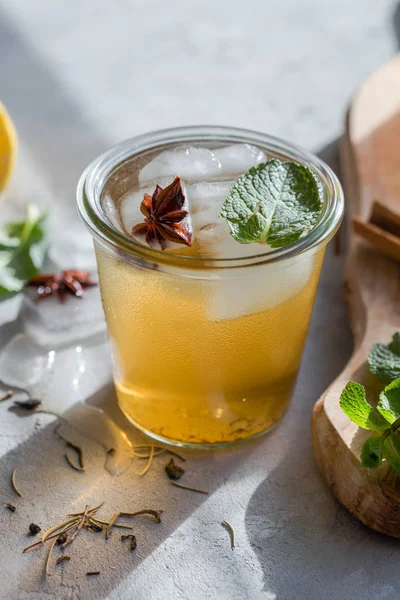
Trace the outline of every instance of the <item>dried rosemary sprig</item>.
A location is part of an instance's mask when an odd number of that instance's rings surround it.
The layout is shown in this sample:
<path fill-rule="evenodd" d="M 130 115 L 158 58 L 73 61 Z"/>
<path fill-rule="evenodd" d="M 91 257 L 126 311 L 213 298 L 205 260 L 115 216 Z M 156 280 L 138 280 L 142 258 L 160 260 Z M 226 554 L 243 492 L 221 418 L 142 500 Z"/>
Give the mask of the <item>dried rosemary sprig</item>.
<path fill-rule="evenodd" d="M 209 491 L 208 490 L 204 490 L 186 485 L 183 484 L 176 481 L 171 481 L 171 484 L 175 486 L 186 490 L 203 494 L 208 495 L 209 493 Z"/>
<path fill-rule="evenodd" d="M 163 510 L 145 509 L 143 510 L 137 511 L 133 513 L 123 512 L 119 512 L 115 513 L 109 522 L 106 528 L 106 537 L 107 539 L 111 531 L 112 527 L 116 527 L 119 525 L 115 523 L 120 517 L 133 518 L 144 516 L 150 516 L 154 517 L 154 518 L 157 523 L 161 523 L 161 517 Z"/>
<path fill-rule="evenodd" d="M 12 472 L 11 479 L 11 484 L 14 491 L 18 496 L 23 497 L 21 492 L 17 487 L 15 480 L 16 472 L 16 468 L 14 468 Z"/>
<path fill-rule="evenodd" d="M 139 474 L 139 476 L 143 476 L 147 473 L 150 468 L 153 461 L 154 455 L 154 446 L 151 446 L 150 453 L 148 460 L 144 468 Z"/>
<path fill-rule="evenodd" d="M 0 402 L 5 401 L 11 398 L 14 394 L 15 393 L 11 390 L 7 390 L 0 398 Z"/>
<path fill-rule="evenodd" d="M 142 444 L 133 446 L 133 453 L 136 458 L 145 459 L 149 459 L 151 451 L 152 446 L 148 444 Z M 170 454 L 178 458 L 185 463 L 186 459 L 183 456 L 171 449 L 161 446 L 154 446 L 154 452 L 153 456 L 155 457 L 160 455 L 164 453 Z M 151 450 L 148 452 L 141 452 L 141 450 L 149 449 Z"/>
<path fill-rule="evenodd" d="M 70 466 L 76 470 L 80 471 L 84 471 L 84 467 L 83 454 L 81 447 L 75 444 L 63 436 L 59 431 L 60 425 L 58 425 L 55 430 L 55 432 L 59 437 L 61 439 L 65 442 L 68 447 L 74 450 L 77 454 L 80 469 L 74 465 L 69 456 L 67 452 L 65 455 L 66 459 Z"/>
<path fill-rule="evenodd" d="M 56 539 L 54 539 L 51 543 L 48 554 L 46 559 L 45 566 L 45 574 L 49 576 L 49 572 L 50 562 L 53 550 L 56 543 Z"/>
<path fill-rule="evenodd" d="M 91 508 L 87 504 L 84 510 L 79 512 L 68 515 L 70 518 L 63 522 L 52 527 L 43 533 L 42 538 L 24 549 L 23 554 L 36 547 L 42 546 L 47 542 L 51 542 L 45 564 L 45 574 L 49 574 L 52 553 L 57 543 L 62 549 L 73 543 L 78 534 L 83 530 L 100 532 L 104 530 L 107 537 L 112 527 L 126 527 L 132 529 L 129 525 L 116 523 L 117 519 L 121 517 L 133 518 L 143 516 L 152 516 L 157 522 L 161 522 L 162 510 L 146 509 L 131 513 L 123 511 L 117 513 L 108 521 L 104 521 L 93 517 L 104 503 L 102 501 L 99 505 Z M 127 536 L 132 540 L 131 545 L 131 549 L 133 549 L 133 543 L 136 536 Z M 61 560 L 69 560 L 69 558 L 60 557 Z M 91 572 L 88 574 L 99 574 L 99 572 Z M 72 529 L 72 535 L 66 534 Z"/>
<path fill-rule="evenodd" d="M 39 407 L 42 403 L 42 401 L 38 399 L 36 399 L 30 398 L 30 399 L 23 401 L 14 401 L 13 406 L 13 408 L 21 408 L 25 410 L 32 411 Z"/>
<path fill-rule="evenodd" d="M 85 469 L 82 468 L 74 464 L 68 452 L 66 452 L 65 455 L 64 455 L 67 462 L 73 469 L 79 472 L 85 472 Z"/>
<path fill-rule="evenodd" d="M 232 525 L 225 520 L 220 524 L 229 532 L 231 544 L 231 549 L 233 550 L 235 547 L 235 533 L 233 528 Z"/>

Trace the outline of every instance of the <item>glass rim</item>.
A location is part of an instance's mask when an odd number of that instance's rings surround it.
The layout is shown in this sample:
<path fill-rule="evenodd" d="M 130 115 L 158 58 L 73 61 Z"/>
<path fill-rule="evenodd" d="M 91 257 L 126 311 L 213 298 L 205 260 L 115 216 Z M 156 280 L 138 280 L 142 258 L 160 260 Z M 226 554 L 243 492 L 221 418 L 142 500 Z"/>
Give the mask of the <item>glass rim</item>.
<path fill-rule="evenodd" d="M 80 177 L 77 189 L 78 212 L 93 236 L 118 251 L 145 262 L 192 269 L 207 268 L 228 268 L 280 261 L 300 254 L 309 249 L 328 243 L 339 227 L 343 216 L 344 202 L 342 187 L 337 177 L 331 168 L 318 157 L 296 145 L 274 136 L 250 130 L 231 127 L 202 125 L 170 128 L 151 132 L 128 139 L 115 145 L 91 162 Z M 237 258 L 208 258 L 164 252 L 160 249 L 146 246 L 117 230 L 107 218 L 101 204 L 101 194 L 110 175 L 124 162 L 145 151 L 159 148 L 161 151 L 171 144 L 206 142 L 246 143 L 255 145 L 266 151 L 308 166 L 316 175 L 322 185 L 323 203 L 321 214 L 314 228 L 303 237 L 288 246 Z"/>

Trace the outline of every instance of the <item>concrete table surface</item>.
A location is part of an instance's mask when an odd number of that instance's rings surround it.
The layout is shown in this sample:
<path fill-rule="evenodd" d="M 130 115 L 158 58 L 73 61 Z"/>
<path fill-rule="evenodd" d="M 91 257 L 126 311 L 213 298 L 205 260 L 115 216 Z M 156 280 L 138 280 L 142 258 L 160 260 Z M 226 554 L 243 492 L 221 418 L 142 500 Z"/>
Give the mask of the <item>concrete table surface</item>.
<path fill-rule="evenodd" d="M 63 449 L 54 437 L 54 418 L 47 415 L 18 416 L 5 402 L 0 407 L 0 598 L 15 599 L 230 599 L 398 599 L 399 542 L 382 537 L 359 524 L 334 499 L 317 471 L 312 452 L 310 426 L 312 405 L 349 358 L 352 342 L 341 297 L 343 256 L 336 258 L 329 247 L 292 408 L 278 427 L 260 442 L 228 452 L 215 452 L 189 457 L 188 472 L 197 483 L 210 489 L 209 496 L 191 495 L 168 485 L 162 475 L 164 461 L 158 460 L 146 477 L 139 479 L 137 463 L 116 479 L 103 469 L 104 455 L 96 443 L 83 442 L 89 467 L 84 475 L 71 471 L 63 461 Z M 199 123 L 232 125 L 264 131 L 287 138 L 317 152 L 335 167 L 336 139 L 341 135 L 346 106 L 357 85 L 397 51 L 399 20 L 398 3 L 390 0 L 302 0 L 251 0 L 247 2 L 172 0 L 168 2 L 133 0 L 66 2 L 62 0 L 0 0 L 0 97 L 15 118 L 20 140 L 19 164 L 11 185 L 0 201 L 0 219 L 19 214 L 29 200 L 52 207 L 52 243 L 86 240 L 75 214 L 75 186 L 80 173 L 89 160 L 118 140 L 156 128 Z M 53 575 L 44 581 L 42 549 L 23 556 L 27 527 L 32 520 L 47 528 L 63 519 L 66 513 L 105 498 L 104 514 L 152 505 L 165 510 L 163 525 L 135 521 L 139 549 L 131 555 L 115 535 L 106 543 L 83 535 L 71 549 L 71 563 L 53 569 Z M 23 500 L 12 496 L 8 478 L 16 466 L 25 492 Z M 0 303 L 1 323 L 13 320 L 19 299 Z M 231 551 L 228 536 L 220 524 L 224 518 L 234 525 L 238 546 Z M 106 353 L 97 369 L 110 378 L 109 361 Z M 12 500 L 18 506 L 14 515 L 3 507 Z M 100 569 L 101 576 L 88 579 L 86 571 Z"/>

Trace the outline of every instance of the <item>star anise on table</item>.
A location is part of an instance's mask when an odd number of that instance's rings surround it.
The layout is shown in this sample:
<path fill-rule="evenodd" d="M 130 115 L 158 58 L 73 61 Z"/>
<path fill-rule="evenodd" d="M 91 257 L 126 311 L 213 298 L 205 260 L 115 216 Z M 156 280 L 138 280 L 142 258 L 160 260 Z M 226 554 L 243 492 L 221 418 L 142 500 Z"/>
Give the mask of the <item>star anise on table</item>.
<path fill-rule="evenodd" d="M 157 185 L 152 196 L 146 193 L 140 207 L 142 214 L 146 217 L 144 222 L 134 226 L 132 230 L 132 234 L 141 235 L 145 235 L 146 242 L 149 246 L 156 240 L 164 251 L 166 247 L 166 240 L 173 242 L 191 246 L 191 231 L 185 220 L 188 214 L 187 210 L 183 210 L 185 199 L 180 182 L 180 178 L 178 175 L 171 184 L 164 189 Z"/>
<path fill-rule="evenodd" d="M 84 288 L 98 285 L 92 281 L 90 274 L 86 271 L 69 269 L 62 271 L 61 274 L 51 273 L 40 274 L 29 281 L 27 285 L 37 287 L 37 301 L 53 295 L 57 295 L 60 300 L 64 303 L 66 294 L 68 292 L 81 299 L 84 294 Z"/>

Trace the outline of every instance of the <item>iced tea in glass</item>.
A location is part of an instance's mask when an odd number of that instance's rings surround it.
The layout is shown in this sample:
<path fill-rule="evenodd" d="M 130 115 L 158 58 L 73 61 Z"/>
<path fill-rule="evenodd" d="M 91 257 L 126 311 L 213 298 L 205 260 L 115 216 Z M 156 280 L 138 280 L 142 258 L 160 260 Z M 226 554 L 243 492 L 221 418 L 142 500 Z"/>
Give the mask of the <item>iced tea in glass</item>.
<path fill-rule="evenodd" d="M 209 447 L 228 445 L 263 434 L 279 421 L 289 404 L 300 363 L 326 245 L 339 227 L 343 209 L 343 198 L 339 182 L 331 170 L 316 157 L 276 138 L 242 130 L 218 127 L 192 127 L 160 131 L 129 140 L 113 148 L 91 164 L 84 173 L 78 187 L 79 210 L 94 238 L 102 297 L 113 354 L 114 378 L 120 407 L 131 422 L 157 440 L 182 446 Z M 221 207 L 236 179 L 246 171 L 272 157 L 307 165 L 318 180 L 322 205 L 321 215 L 314 228 L 301 239 L 283 248 L 273 249 L 261 244 L 240 244 L 231 237 L 226 221 L 220 218 Z M 139 207 L 145 194 L 152 194 L 156 186 L 167 187 L 178 174 L 180 178 L 192 231 L 192 247 L 169 241 L 164 250 L 132 234 L 133 228 L 144 219 Z"/>

